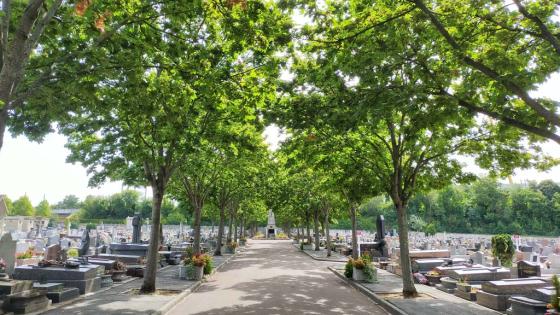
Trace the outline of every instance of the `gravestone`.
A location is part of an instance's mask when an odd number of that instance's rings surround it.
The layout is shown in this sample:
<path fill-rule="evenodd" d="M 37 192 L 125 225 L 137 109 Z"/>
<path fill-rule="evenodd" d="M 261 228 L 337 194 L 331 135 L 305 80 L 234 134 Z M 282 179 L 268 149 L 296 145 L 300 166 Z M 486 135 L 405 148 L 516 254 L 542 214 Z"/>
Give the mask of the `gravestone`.
<path fill-rule="evenodd" d="M 5 233 L 0 240 L 0 258 L 4 259 L 6 266 L 6 273 L 10 276 L 13 272 L 15 267 L 16 255 L 16 241 L 12 240 L 11 233 Z"/>
<path fill-rule="evenodd" d="M 62 249 L 60 245 L 56 244 L 48 246 L 46 252 L 45 259 L 48 260 L 56 261 L 60 259 L 60 257 Z"/>
<path fill-rule="evenodd" d="M 132 242 L 133 244 L 137 244 L 141 243 L 141 218 L 139 214 L 140 213 L 136 213 L 132 219 L 132 225 L 133 231 Z"/>
<path fill-rule="evenodd" d="M 541 268 L 539 263 L 523 261 L 521 261 L 517 263 L 518 278 L 539 277 L 541 276 Z"/>
<path fill-rule="evenodd" d="M 79 256 L 83 256 L 88 254 L 90 243 L 90 238 L 89 234 L 90 230 L 89 228 L 86 228 L 82 237 L 80 246 L 78 250 Z"/>
<path fill-rule="evenodd" d="M 471 259 L 473 264 L 481 264 L 481 266 L 484 262 L 484 253 L 480 251 L 477 251 L 470 255 L 470 259 Z"/>

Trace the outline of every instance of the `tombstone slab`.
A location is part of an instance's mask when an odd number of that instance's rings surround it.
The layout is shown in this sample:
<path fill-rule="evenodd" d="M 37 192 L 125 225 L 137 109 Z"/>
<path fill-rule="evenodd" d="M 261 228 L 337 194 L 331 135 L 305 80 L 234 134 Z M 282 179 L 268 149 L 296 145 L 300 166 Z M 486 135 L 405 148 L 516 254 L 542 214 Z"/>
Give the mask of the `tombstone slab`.
<path fill-rule="evenodd" d="M 543 279 L 535 278 L 527 278 L 525 279 L 509 279 L 493 281 L 486 282 L 482 284 L 482 290 L 488 293 L 504 295 L 526 295 L 535 289 L 543 288 L 548 286 L 551 284 Z"/>
<path fill-rule="evenodd" d="M 14 239 L 13 241 L 10 233 L 5 233 L 0 240 L 0 257 L 5 261 L 6 265 L 6 273 L 10 276 L 13 272 L 15 267 L 16 259 L 16 249 L 17 243 Z"/>
<path fill-rule="evenodd" d="M 477 304 L 499 311 L 504 311 L 508 309 L 510 305 L 509 299 L 510 295 L 498 295 L 486 292 L 479 290 L 476 294 L 476 298 Z"/>
<path fill-rule="evenodd" d="M 519 296 L 515 296 L 510 298 L 511 308 L 511 315 L 541 315 L 546 313 L 547 309 L 547 303 L 540 301 L 531 299 L 526 297 Z"/>

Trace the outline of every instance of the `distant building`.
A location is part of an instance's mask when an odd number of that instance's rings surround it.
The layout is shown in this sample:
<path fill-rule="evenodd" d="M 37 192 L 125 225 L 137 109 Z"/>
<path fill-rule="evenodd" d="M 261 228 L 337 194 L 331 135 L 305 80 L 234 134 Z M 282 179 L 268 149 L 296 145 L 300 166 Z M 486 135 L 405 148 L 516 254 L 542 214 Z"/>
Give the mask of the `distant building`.
<path fill-rule="evenodd" d="M 53 209 L 52 212 L 54 214 L 61 218 L 66 218 L 71 215 L 78 212 L 81 209 L 75 208 L 73 209 Z"/>

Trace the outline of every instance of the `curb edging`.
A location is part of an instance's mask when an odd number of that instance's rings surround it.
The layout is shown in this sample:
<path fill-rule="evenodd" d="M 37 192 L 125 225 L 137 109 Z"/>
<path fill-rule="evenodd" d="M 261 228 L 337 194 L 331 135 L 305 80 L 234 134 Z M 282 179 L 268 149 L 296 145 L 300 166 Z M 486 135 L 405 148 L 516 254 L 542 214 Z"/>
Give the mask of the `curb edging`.
<path fill-rule="evenodd" d="M 319 258 L 315 257 L 312 255 L 308 253 L 304 250 L 303 251 L 298 247 L 294 245 L 295 248 L 299 251 L 304 253 L 308 256 L 315 260 L 319 261 L 323 261 L 337 263 L 344 263 L 347 261 L 345 260 L 336 260 L 324 258 Z"/>
<path fill-rule="evenodd" d="M 223 263 L 217 267 L 213 269 L 212 273 L 207 277 L 200 280 L 191 287 L 185 290 L 172 299 L 159 309 L 151 313 L 153 315 L 164 315 L 170 311 L 174 307 L 182 301 L 188 296 L 192 293 L 196 292 L 202 284 L 206 282 L 218 272 L 224 266 L 229 263 L 230 260 L 242 251 L 236 251 L 236 253 L 225 259 Z"/>
<path fill-rule="evenodd" d="M 363 294 L 375 302 L 388 312 L 393 315 L 409 315 L 397 307 L 393 304 L 382 298 L 362 285 L 354 281 L 347 278 L 343 275 L 339 273 L 336 269 L 332 267 L 328 267 L 333 273 L 348 284 Z"/>

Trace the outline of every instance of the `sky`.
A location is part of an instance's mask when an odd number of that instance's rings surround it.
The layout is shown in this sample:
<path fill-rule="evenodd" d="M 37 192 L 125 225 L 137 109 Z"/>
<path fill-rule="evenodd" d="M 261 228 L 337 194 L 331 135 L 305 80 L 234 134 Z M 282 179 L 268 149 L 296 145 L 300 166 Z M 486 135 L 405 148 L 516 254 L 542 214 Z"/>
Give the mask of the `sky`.
<path fill-rule="evenodd" d="M 89 195 L 108 195 L 119 192 L 124 188 L 120 182 L 109 182 L 99 187 L 94 188 L 88 187 L 88 176 L 85 168 L 78 164 L 70 164 L 65 162 L 69 152 L 64 146 L 66 141 L 64 136 L 57 134 L 48 134 L 42 143 L 34 143 L 21 136 L 15 138 L 7 134 L 4 145 L 0 151 L 0 194 L 4 194 L 14 200 L 24 195 L 28 196 L 35 206 L 44 198 L 52 204 L 62 200 L 67 195 L 73 194 L 82 199 Z M 539 172 L 535 170 L 519 170 L 512 178 L 514 183 L 522 183 L 533 180 L 538 181 L 549 179 L 560 182 L 560 165 L 546 172 Z M 537 96 L 546 96 L 560 102 L 560 75 L 556 73 L 532 95 Z M 278 148 L 279 142 L 285 137 L 277 126 L 268 126 L 263 135 L 271 150 Z M 560 145 L 550 142 L 543 145 L 543 151 L 556 158 L 560 158 Z M 465 169 L 483 177 L 485 172 L 469 161 L 465 160 Z M 145 191 L 142 187 L 139 191 L 147 196 L 151 196 L 150 190 Z"/>

